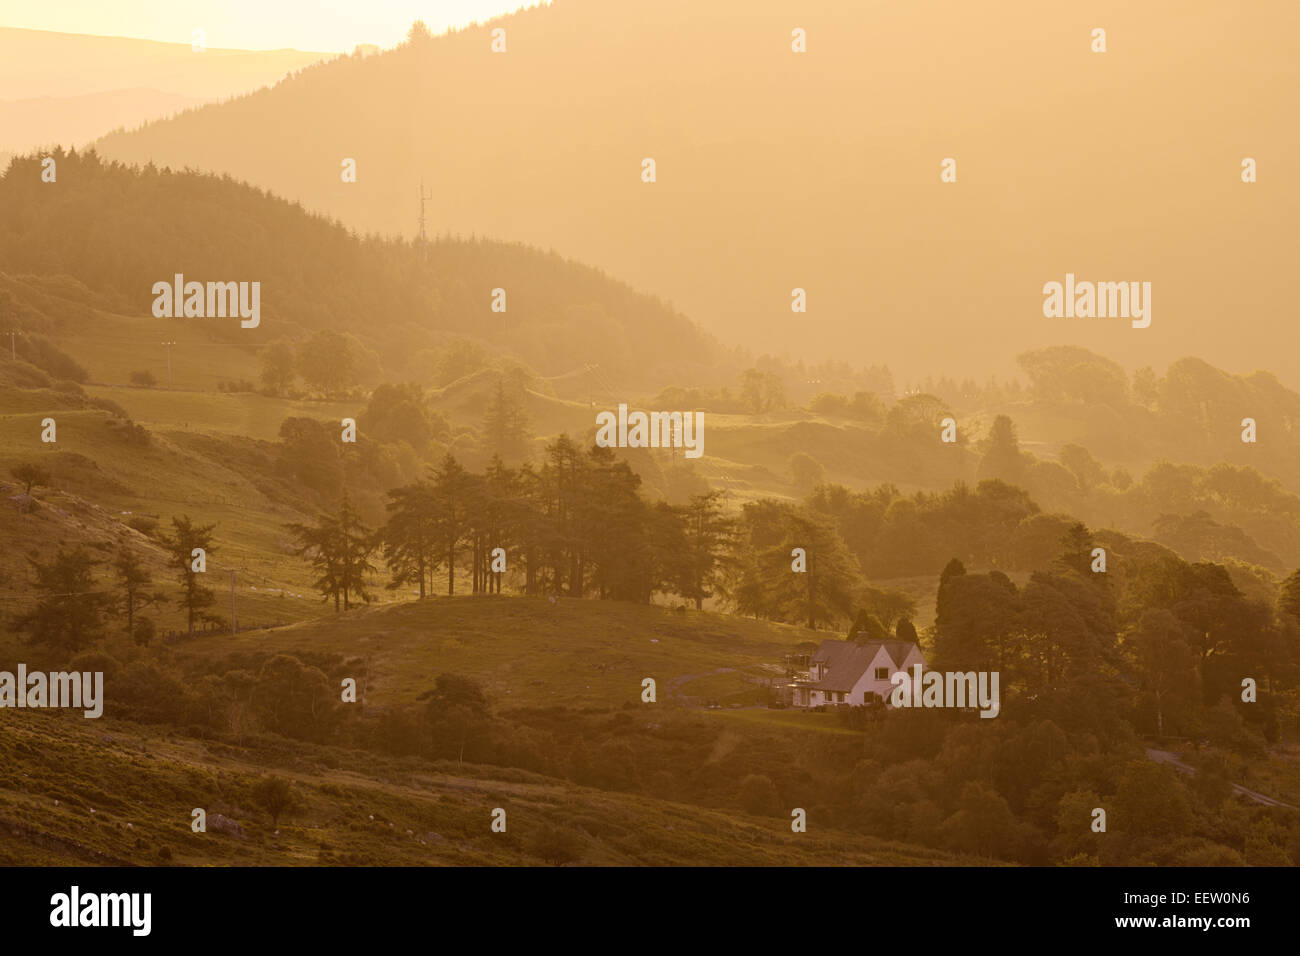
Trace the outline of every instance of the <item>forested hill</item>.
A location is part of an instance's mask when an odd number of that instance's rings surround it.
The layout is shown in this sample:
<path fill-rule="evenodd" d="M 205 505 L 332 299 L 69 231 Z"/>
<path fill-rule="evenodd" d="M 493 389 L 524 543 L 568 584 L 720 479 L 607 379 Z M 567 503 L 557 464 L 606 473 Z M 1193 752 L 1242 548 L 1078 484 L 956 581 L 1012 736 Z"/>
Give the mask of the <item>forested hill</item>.
<path fill-rule="evenodd" d="M 597 363 L 606 378 L 649 386 L 695 380 L 698 370 L 716 366 L 721 349 L 688 318 L 596 270 L 520 244 L 444 237 L 421 245 L 403 240 L 359 236 L 335 222 L 227 176 L 109 163 L 94 153 L 55 153 L 56 182 L 42 182 L 41 155 L 16 157 L 0 179 L 0 272 L 73 276 L 98 296 L 104 309 L 126 315 L 151 316 L 154 284 L 181 272 L 188 281 L 260 281 L 261 319 L 259 328 L 244 330 L 236 320 L 198 319 L 214 338 L 255 346 L 329 327 L 365 338 L 379 354 L 388 375 L 401 378 L 411 355 L 458 335 L 482 340 L 490 349 L 513 355 L 546 376 Z M 493 312 L 493 289 L 505 289 L 505 312 Z"/>
<path fill-rule="evenodd" d="M 1067 343 L 1158 367 L 1187 354 L 1210 356 L 1232 371 L 1248 372 L 1262 361 L 1257 342 L 1287 341 L 1291 230 L 1300 210 L 1294 38 L 1300 9 L 1293 0 L 1255 0 L 1248 15 L 1226 15 L 1223 0 L 1182 0 L 1173 32 L 1168 3 L 1108 3 L 1090 20 L 1069 4 L 1002 0 L 996 16 L 969 0 L 812 0 L 557 0 L 437 37 L 425 34 L 380 55 L 341 57 L 305 68 L 270 88 L 100 139 L 106 157 L 230 173 L 365 230 L 415 234 L 419 180 L 432 191 L 427 214 L 443 228 L 550 247 L 667 298 L 722 338 L 814 360 L 860 354 L 904 377 L 1009 375 L 1011 353 Z M 1044 319 L 1041 287 L 1069 271 L 1084 279 L 1152 281 L 1155 316 L 1146 330 L 1107 320 Z M 1300 380 L 1300 356 L 1280 349 L 1270 367 L 1290 386 Z M 1260 179 L 1247 187 L 1240 178 L 1244 156 L 1259 159 Z M 344 187 L 338 173 L 344 156 L 357 159 L 358 181 Z M 807 315 L 790 314 L 793 287 L 807 290 Z M 1092 53 L 1090 30 L 1107 30 L 1109 51 Z M 939 180 L 944 157 L 956 160 L 956 182 Z M 655 183 L 642 182 L 643 159 L 657 161 Z M 793 51 L 795 27 L 806 32 L 806 54 Z M 504 30 L 504 52 L 493 52 L 494 29 Z"/>

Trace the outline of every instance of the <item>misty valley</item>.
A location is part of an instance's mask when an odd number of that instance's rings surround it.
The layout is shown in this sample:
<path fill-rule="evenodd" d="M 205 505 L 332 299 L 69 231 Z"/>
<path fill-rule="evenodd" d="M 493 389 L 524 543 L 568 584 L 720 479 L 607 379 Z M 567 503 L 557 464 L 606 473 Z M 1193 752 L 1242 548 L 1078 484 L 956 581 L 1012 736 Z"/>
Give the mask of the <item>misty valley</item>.
<path fill-rule="evenodd" d="M 1251 913 L 1246 890 L 1234 875 L 1300 864 L 1300 378 L 1281 255 L 1294 229 L 1291 6 L 1270 0 L 1230 16 L 1213 0 L 1089 12 L 1015 0 L 1002 18 L 964 3 L 799 5 L 562 0 L 512 11 L 474 4 L 415 22 L 386 2 L 305 12 L 292 2 L 248 13 L 204 6 L 22 9 L 0 22 L 0 467 L 0 857 L 21 893 L 58 876 L 43 928 L 166 938 L 179 902 L 235 895 L 187 883 L 236 866 L 245 885 L 228 923 L 299 893 L 358 909 L 378 867 L 800 867 L 796 894 L 824 867 L 981 868 L 978 892 L 924 888 L 954 905 L 987 889 L 1077 929 L 1120 918 L 1234 919 Z M 321 868 L 328 884 L 303 875 L 260 889 L 265 867 Z M 626 899 L 662 900 L 662 887 L 618 882 Z M 1193 886 L 1161 868 L 1199 868 Z"/>

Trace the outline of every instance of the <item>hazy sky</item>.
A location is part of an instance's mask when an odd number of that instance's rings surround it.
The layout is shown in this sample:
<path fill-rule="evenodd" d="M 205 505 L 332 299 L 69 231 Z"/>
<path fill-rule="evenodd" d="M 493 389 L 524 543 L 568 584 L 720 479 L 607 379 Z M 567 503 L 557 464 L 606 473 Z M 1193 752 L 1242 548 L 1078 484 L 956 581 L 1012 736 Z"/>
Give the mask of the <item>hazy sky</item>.
<path fill-rule="evenodd" d="M 292 48 L 325 52 L 348 52 L 361 42 L 390 47 L 403 40 L 412 21 L 422 18 L 434 33 L 475 20 L 480 21 L 527 6 L 536 5 L 536 0 L 311 0 L 77 0 L 59 0 L 53 3 L 4 4 L 0 12 L 0 26 L 110 36 L 121 36 L 189 44 L 195 28 L 203 28 L 209 48 L 266 49 Z"/>

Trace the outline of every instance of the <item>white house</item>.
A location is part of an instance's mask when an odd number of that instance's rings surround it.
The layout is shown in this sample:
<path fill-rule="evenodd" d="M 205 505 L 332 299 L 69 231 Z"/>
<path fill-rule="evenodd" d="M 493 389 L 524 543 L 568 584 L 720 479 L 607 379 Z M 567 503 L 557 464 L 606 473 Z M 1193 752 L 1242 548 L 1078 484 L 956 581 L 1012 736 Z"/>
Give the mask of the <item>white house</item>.
<path fill-rule="evenodd" d="M 815 707 L 825 705 L 843 705 L 862 706 L 870 701 L 868 695 L 876 695 L 887 703 L 893 688 L 890 676 L 899 671 L 908 672 L 915 664 L 924 667 L 924 658 L 916 643 L 899 641 L 871 642 L 861 644 L 843 640 L 825 640 L 811 657 L 807 677 L 797 677 L 791 685 L 793 707 Z"/>

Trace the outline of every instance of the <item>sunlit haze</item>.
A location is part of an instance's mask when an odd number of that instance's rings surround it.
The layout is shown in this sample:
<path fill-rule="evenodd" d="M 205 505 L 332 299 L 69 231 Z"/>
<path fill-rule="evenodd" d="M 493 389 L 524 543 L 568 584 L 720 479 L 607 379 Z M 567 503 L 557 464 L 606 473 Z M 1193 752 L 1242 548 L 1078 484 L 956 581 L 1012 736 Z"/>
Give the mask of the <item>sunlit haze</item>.
<path fill-rule="evenodd" d="M 483 21 L 527 5 L 514 0 L 444 0 L 434 3 L 411 0 L 378 0 L 362 3 L 333 0 L 277 0 L 271 4 L 257 0 L 195 0 L 181 4 L 166 0 L 125 0 L 108 4 L 97 0 L 68 0 L 49 4 L 4 4 L 0 12 L 0 26 L 72 33 L 127 37 L 190 44 L 194 29 L 204 29 L 208 47 L 259 50 L 290 48 L 326 52 L 346 52 L 365 42 L 389 48 L 402 40 L 413 21 L 421 18 L 435 34 L 476 21 Z"/>

